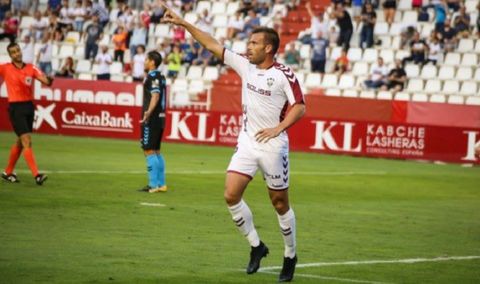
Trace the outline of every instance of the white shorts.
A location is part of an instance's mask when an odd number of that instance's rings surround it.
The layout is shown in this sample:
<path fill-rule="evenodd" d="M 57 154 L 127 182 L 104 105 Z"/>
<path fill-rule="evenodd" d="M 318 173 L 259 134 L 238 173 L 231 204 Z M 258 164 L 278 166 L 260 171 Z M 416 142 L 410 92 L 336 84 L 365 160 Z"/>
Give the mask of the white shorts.
<path fill-rule="evenodd" d="M 269 189 L 274 190 L 286 190 L 289 186 L 289 161 L 288 152 L 284 153 L 279 153 L 260 151 L 247 146 L 243 146 L 241 147 L 237 147 L 236 151 L 232 157 L 228 167 L 227 172 L 232 172 L 247 176 L 252 179 L 255 175 L 258 168 L 263 172 L 263 176 Z"/>

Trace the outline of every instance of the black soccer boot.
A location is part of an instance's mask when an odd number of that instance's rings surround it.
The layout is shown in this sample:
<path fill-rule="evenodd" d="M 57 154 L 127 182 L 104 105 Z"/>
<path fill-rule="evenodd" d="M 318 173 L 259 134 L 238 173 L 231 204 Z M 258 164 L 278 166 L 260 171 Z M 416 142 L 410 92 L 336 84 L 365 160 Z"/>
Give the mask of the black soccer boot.
<path fill-rule="evenodd" d="M 247 274 L 251 274 L 256 273 L 260 266 L 260 262 L 262 258 L 267 256 L 269 252 L 268 248 L 261 240 L 259 246 L 255 247 L 251 247 L 250 258 L 250 260 L 246 270 Z"/>
<path fill-rule="evenodd" d="M 152 189 L 154 189 L 148 185 L 146 185 L 146 186 L 138 190 L 140 192 L 148 192 Z"/>
<path fill-rule="evenodd" d="M 43 174 L 38 174 L 35 178 L 35 180 L 36 184 L 40 186 L 44 184 L 43 183 L 47 180 L 48 176 Z"/>
<path fill-rule="evenodd" d="M 284 257 L 283 267 L 279 276 L 279 282 L 289 282 L 293 279 L 295 268 L 297 262 L 297 258 L 296 254 L 294 258 L 292 258 Z"/>
<path fill-rule="evenodd" d="M 2 173 L 2 178 L 6 181 L 12 183 L 16 183 L 20 182 L 15 173 L 8 174 L 5 172 Z"/>

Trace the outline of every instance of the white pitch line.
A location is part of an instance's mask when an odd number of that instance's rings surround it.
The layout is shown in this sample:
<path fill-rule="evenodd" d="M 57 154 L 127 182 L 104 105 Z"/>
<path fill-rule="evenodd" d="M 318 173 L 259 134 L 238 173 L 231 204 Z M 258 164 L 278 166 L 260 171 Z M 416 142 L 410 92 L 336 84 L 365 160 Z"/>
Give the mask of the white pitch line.
<path fill-rule="evenodd" d="M 396 264 L 398 263 L 409 264 L 425 262 L 439 262 L 444 261 L 465 260 L 469 260 L 480 259 L 480 256 L 453 256 L 449 257 L 423 258 L 400 259 L 388 260 L 375 260 L 355 261 L 333 262 L 323 262 L 313 263 L 297 264 L 296 268 L 315 267 L 336 266 L 351 265 L 358 265 L 381 264 Z M 269 267 L 260 268 L 259 272 L 260 271 L 264 272 L 265 271 L 281 269 L 281 266 L 271 266 Z"/>
<path fill-rule="evenodd" d="M 351 279 L 347 278 L 332 277 L 308 274 L 295 273 L 295 277 L 300 277 L 316 279 L 328 280 L 332 280 L 342 282 L 356 283 L 377 284 L 386 284 L 386 282 L 380 282 L 364 280 Z M 263 271 L 258 271 L 262 273 L 275 275 L 279 274 L 277 272 Z"/>
<path fill-rule="evenodd" d="M 167 206 L 165 204 L 157 203 L 152 203 L 142 202 L 139 204 L 144 206 L 159 207 L 163 207 Z"/>
<path fill-rule="evenodd" d="M 321 171 L 317 172 L 313 171 L 292 171 L 291 174 L 294 175 L 321 176 L 339 176 L 362 175 L 385 175 L 388 173 L 384 171 L 345 171 L 335 172 Z M 145 174 L 146 170 L 119 171 L 99 170 L 44 170 L 43 173 L 50 174 Z M 187 174 L 206 175 L 225 174 L 227 171 L 212 171 L 190 170 L 175 170 L 171 171 L 167 170 L 166 174 Z M 29 170 L 19 170 L 16 172 L 23 173 L 29 173 Z"/>

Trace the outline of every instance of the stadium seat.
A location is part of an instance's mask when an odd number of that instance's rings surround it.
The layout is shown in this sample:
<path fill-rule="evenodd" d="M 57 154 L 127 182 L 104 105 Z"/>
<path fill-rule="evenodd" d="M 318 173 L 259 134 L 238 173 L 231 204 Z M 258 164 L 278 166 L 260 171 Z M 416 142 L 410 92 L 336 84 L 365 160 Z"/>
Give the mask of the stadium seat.
<path fill-rule="evenodd" d="M 355 79 L 353 75 L 345 74 L 343 75 L 341 75 L 338 85 L 339 88 L 343 90 L 344 89 L 349 89 L 354 88 L 355 83 Z"/>
<path fill-rule="evenodd" d="M 405 72 L 406 72 L 408 78 L 418 78 L 420 73 L 420 69 L 418 65 L 414 64 L 406 64 L 405 68 Z"/>
<path fill-rule="evenodd" d="M 56 58 L 52 58 L 52 69 L 55 73 L 55 70 L 59 70 L 60 68 L 60 59 Z"/>
<path fill-rule="evenodd" d="M 431 23 L 427 22 L 429 23 L 424 23 L 421 30 L 420 35 L 423 38 L 429 38 L 429 37 L 434 29 L 435 29 L 435 25 L 432 23 Z"/>
<path fill-rule="evenodd" d="M 474 40 L 472 39 L 460 39 L 458 47 L 458 52 L 466 53 L 467 52 L 472 52 L 474 49 Z"/>
<path fill-rule="evenodd" d="M 374 29 L 374 33 L 376 36 L 380 36 L 387 35 L 389 34 L 388 30 L 389 28 L 388 23 L 384 22 L 379 22 L 377 18 L 377 22 L 375 25 Z M 378 17 L 378 14 L 377 15 Z"/>
<path fill-rule="evenodd" d="M 232 45 L 232 51 L 238 53 L 238 54 L 242 54 L 246 53 L 246 47 L 247 49 L 246 43 L 245 41 L 241 41 L 237 40 L 239 41 L 234 41 Z"/>
<path fill-rule="evenodd" d="M 321 77 L 319 73 L 308 73 L 305 80 L 305 87 L 311 89 L 320 87 L 321 83 Z"/>
<path fill-rule="evenodd" d="M 112 42 L 111 43 L 110 36 L 106 34 L 104 34 L 103 33 L 102 38 L 99 43 L 99 46 L 110 46 Z"/>
<path fill-rule="evenodd" d="M 460 64 L 460 54 L 458 53 L 447 53 L 447 54 L 444 61 L 444 65 L 455 66 L 461 65 Z"/>
<path fill-rule="evenodd" d="M 80 59 L 82 60 L 78 60 L 76 65 L 75 70 L 78 73 L 87 73 L 91 72 L 91 62 L 92 61 L 88 60 Z"/>
<path fill-rule="evenodd" d="M 110 81 L 117 82 L 124 82 L 124 76 L 121 74 L 111 74 L 110 79 Z"/>
<path fill-rule="evenodd" d="M 229 2 L 227 6 L 226 13 L 229 17 L 230 16 L 234 15 L 239 8 L 239 4 L 241 4 L 237 1 L 232 1 L 234 2 Z"/>
<path fill-rule="evenodd" d="M 299 54 L 300 52 L 300 57 L 304 60 L 310 59 L 311 51 L 311 46 L 307 44 L 302 44 L 300 48 Z"/>
<path fill-rule="evenodd" d="M 448 80 L 446 81 L 445 81 L 442 92 L 448 95 L 454 95 L 458 93 L 459 89 L 459 82 L 455 80 Z"/>
<path fill-rule="evenodd" d="M 341 47 L 336 46 L 331 49 L 330 57 L 332 60 L 336 60 L 341 55 L 342 47 Z"/>
<path fill-rule="evenodd" d="M 424 91 L 423 90 L 423 81 L 420 79 L 412 79 L 414 78 L 410 79 L 408 83 L 407 90 L 412 93 L 416 93 Z"/>
<path fill-rule="evenodd" d="M 398 92 L 397 94 L 396 92 L 394 99 L 398 101 L 409 101 L 410 99 L 410 94 L 405 92 Z"/>
<path fill-rule="evenodd" d="M 477 54 L 471 53 L 465 53 L 462 58 L 461 66 L 468 66 L 477 67 L 477 61 L 478 59 Z"/>
<path fill-rule="evenodd" d="M 441 80 L 431 79 L 427 81 L 425 87 L 425 92 L 432 94 L 437 93 L 441 91 Z"/>
<path fill-rule="evenodd" d="M 471 13 L 475 13 L 476 11 L 476 7 L 478 4 L 478 0 L 466 0 L 465 2 L 465 6 L 467 14 Z M 475 21 L 471 21 L 471 23 L 475 23 Z"/>
<path fill-rule="evenodd" d="M 295 72 L 295 77 L 296 77 L 298 81 L 301 86 L 304 84 L 305 78 L 305 73 L 301 72 Z"/>
<path fill-rule="evenodd" d="M 451 95 L 449 96 L 448 97 L 448 101 L 446 101 L 450 104 L 463 104 L 464 102 L 464 97 L 459 95 Z"/>
<path fill-rule="evenodd" d="M 155 27 L 155 37 L 166 38 L 166 37 L 170 37 L 170 26 L 166 24 L 157 24 Z"/>
<path fill-rule="evenodd" d="M 198 19 L 198 15 L 197 14 L 192 12 L 187 12 L 189 13 L 186 13 L 184 18 L 185 20 L 186 21 L 192 24 L 195 24 L 196 23 Z"/>
<path fill-rule="evenodd" d="M 21 30 L 26 29 L 30 29 L 30 28 L 34 21 L 34 18 L 31 16 L 23 16 L 21 19 L 20 23 L 20 27 L 19 27 Z"/>
<path fill-rule="evenodd" d="M 413 93 L 411 100 L 417 102 L 428 102 L 428 96 L 426 94 L 422 93 Z"/>
<path fill-rule="evenodd" d="M 186 77 L 189 80 L 197 80 L 202 78 L 203 74 L 203 69 L 201 66 L 197 66 L 193 65 L 189 67 Z"/>
<path fill-rule="evenodd" d="M 78 46 L 75 48 L 74 57 L 74 58 L 79 59 L 83 59 L 85 55 L 85 46 L 81 45 L 82 46 Z"/>
<path fill-rule="evenodd" d="M 194 95 L 200 93 L 205 90 L 204 81 L 202 80 L 193 80 L 189 82 L 188 92 L 189 94 L 193 94 Z"/>
<path fill-rule="evenodd" d="M 219 71 L 217 67 L 213 66 L 207 66 L 204 71 L 203 75 L 203 79 L 207 81 L 213 81 L 218 79 L 219 75 Z"/>
<path fill-rule="evenodd" d="M 87 73 L 81 73 L 79 74 L 78 75 L 78 79 L 81 80 L 93 80 L 94 78 L 95 77 L 91 74 Z"/>
<path fill-rule="evenodd" d="M 402 30 L 403 26 L 403 24 L 399 22 L 393 22 L 391 26 L 389 32 L 390 35 L 395 36 L 399 36 Z"/>
<path fill-rule="evenodd" d="M 195 10 L 197 14 L 201 15 L 202 14 L 204 10 L 206 10 L 210 11 L 211 9 L 211 3 L 208 1 L 199 1 L 196 6 L 196 10 Z"/>
<path fill-rule="evenodd" d="M 216 28 L 214 34 L 216 39 L 217 38 L 226 38 L 227 36 L 227 28 Z"/>
<path fill-rule="evenodd" d="M 399 36 L 393 36 L 391 42 L 391 46 L 387 48 L 393 48 L 397 50 L 400 48 L 401 41 L 401 37 Z"/>
<path fill-rule="evenodd" d="M 110 66 L 110 73 L 113 74 L 119 74 L 123 72 L 123 64 L 120 62 L 112 62 L 112 64 Z"/>
<path fill-rule="evenodd" d="M 184 107 L 190 105 L 191 103 L 189 95 L 186 91 L 181 91 L 183 92 L 175 92 L 171 94 L 172 98 L 170 102 L 171 106 L 176 107 Z"/>
<path fill-rule="evenodd" d="M 430 102 L 435 103 L 445 103 L 446 101 L 446 97 L 445 95 L 437 94 L 432 94 L 430 98 Z"/>
<path fill-rule="evenodd" d="M 79 44 L 80 42 L 80 33 L 75 31 L 69 31 L 66 36 L 64 41 L 67 43 L 75 44 Z"/>
<path fill-rule="evenodd" d="M 341 90 L 339 89 L 333 88 L 329 88 L 325 90 L 325 95 L 328 96 L 334 96 L 336 97 L 341 96 Z"/>
<path fill-rule="evenodd" d="M 11 59 L 9 55 L 2 54 L 1 56 L 0 54 L 0 63 L 7 63 L 11 62 Z"/>
<path fill-rule="evenodd" d="M 440 69 L 438 77 L 438 79 L 443 80 L 449 80 L 454 78 L 455 77 L 454 74 L 455 72 L 454 67 L 450 66 L 442 66 Z"/>
<path fill-rule="evenodd" d="M 479 105 L 480 107 L 480 97 L 478 96 L 470 96 L 466 98 L 465 104 L 470 105 Z"/>
<path fill-rule="evenodd" d="M 408 50 L 404 50 L 404 49 L 402 50 L 397 50 L 396 54 L 395 55 L 395 59 L 397 59 L 401 60 L 410 55 L 410 52 Z"/>
<path fill-rule="evenodd" d="M 228 16 L 224 15 L 215 15 L 212 24 L 214 28 L 218 28 L 227 27 L 228 21 Z"/>
<path fill-rule="evenodd" d="M 410 11 L 407 11 L 403 12 L 403 20 L 401 20 L 405 23 L 409 23 L 409 24 L 413 23 L 417 23 L 418 16 L 416 11 L 408 10 Z M 410 2 L 411 4 L 411 1 Z"/>
<path fill-rule="evenodd" d="M 476 40 L 475 49 L 475 53 L 479 54 L 480 52 L 480 39 L 478 39 Z"/>
<path fill-rule="evenodd" d="M 377 95 L 377 99 L 384 100 L 392 100 L 393 98 L 393 96 L 391 92 L 389 91 L 379 91 Z"/>
<path fill-rule="evenodd" d="M 365 91 L 361 91 L 359 96 L 360 98 L 371 99 L 375 99 L 375 92 L 373 91 L 367 90 L 363 90 Z"/>
<path fill-rule="evenodd" d="M 338 78 L 336 74 L 325 74 L 323 77 L 323 79 L 321 85 L 324 88 L 336 88 L 337 86 Z"/>
<path fill-rule="evenodd" d="M 392 37 L 391 37 L 388 35 L 384 36 L 378 36 L 378 37 L 381 41 L 381 48 L 386 48 L 384 49 L 392 48 Z"/>
<path fill-rule="evenodd" d="M 401 0 L 398 2 L 398 6 L 397 9 L 401 11 L 405 11 L 412 10 L 412 1 L 410 0 Z"/>
<path fill-rule="evenodd" d="M 432 79 L 437 77 L 437 70 L 436 66 L 432 65 L 424 65 L 421 72 L 420 78 L 425 79 Z"/>
<path fill-rule="evenodd" d="M 394 50 L 390 49 L 381 49 L 380 52 L 379 56 L 383 58 L 385 64 L 390 64 L 394 62 Z"/>
<path fill-rule="evenodd" d="M 463 82 L 459 93 L 462 95 L 466 95 L 467 96 L 472 95 L 476 95 L 477 93 L 477 83 L 472 81 L 466 81 L 464 82 Z"/>
<path fill-rule="evenodd" d="M 480 68 L 476 68 L 475 74 L 474 76 L 474 80 L 476 81 L 480 81 Z"/>
<path fill-rule="evenodd" d="M 351 89 L 347 89 L 343 91 L 342 96 L 345 97 L 355 98 L 358 97 L 358 92 L 355 90 Z"/>
<path fill-rule="evenodd" d="M 468 67 L 459 67 L 457 71 L 456 79 L 462 81 L 471 80 L 473 75 L 472 72 L 472 68 Z"/>
<path fill-rule="evenodd" d="M 376 62 L 378 57 L 378 53 L 376 49 L 370 48 L 366 48 L 363 55 L 363 61 L 370 63 L 372 63 Z"/>
<path fill-rule="evenodd" d="M 348 51 L 347 55 L 348 59 L 352 62 L 356 62 L 361 60 L 362 58 L 362 49 L 360 48 L 355 47 L 351 47 Z"/>
<path fill-rule="evenodd" d="M 226 13 L 226 3 L 224 2 L 214 2 L 211 8 L 211 14 L 214 15 L 222 15 Z"/>
<path fill-rule="evenodd" d="M 365 76 L 367 75 L 369 71 L 369 67 L 368 63 L 364 62 L 356 62 L 353 66 L 352 73 L 353 75 L 358 76 Z"/>
<path fill-rule="evenodd" d="M 58 57 L 61 58 L 73 57 L 74 55 L 74 46 L 68 45 L 61 45 L 59 52 Z"/>

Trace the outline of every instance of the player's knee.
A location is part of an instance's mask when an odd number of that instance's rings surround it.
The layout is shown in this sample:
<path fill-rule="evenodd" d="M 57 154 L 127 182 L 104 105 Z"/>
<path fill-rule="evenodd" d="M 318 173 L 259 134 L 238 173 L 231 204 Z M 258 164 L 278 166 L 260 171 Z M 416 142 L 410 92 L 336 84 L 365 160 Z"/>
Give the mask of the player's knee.
<path fill-rule="evenodd" d="M 275 209 L 278 213 L 282 214 L 288 211 L 289 207 L 288 200 L 285 198 L 281 196 L 273 196 L 271 199 L 272 204 Z"/>
<path fill-rule="evenodd" d="M 239 203 L 241 199 L 242 198 L 238 196 L 234 194 L 233 194 L 226 189 L 225 188 L 224 196 L 225 202 L 230 206 L 232 206 Z"/>

